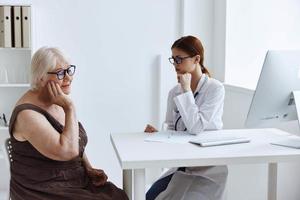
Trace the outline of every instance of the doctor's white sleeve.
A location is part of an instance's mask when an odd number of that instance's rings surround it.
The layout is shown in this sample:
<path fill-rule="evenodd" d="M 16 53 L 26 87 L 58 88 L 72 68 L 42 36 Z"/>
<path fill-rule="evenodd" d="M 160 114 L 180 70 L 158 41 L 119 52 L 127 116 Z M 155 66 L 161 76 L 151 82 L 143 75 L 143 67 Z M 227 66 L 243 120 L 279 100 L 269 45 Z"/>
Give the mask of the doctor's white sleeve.
<path fill-rule="evenodd" d="M 204 102 L 199 106 L 196 104 L 195 99 L 191 91 L 181 94 L 175 97 L 174 100 L 177 107 L 184 123 L 189 133 L 194 134 L 200 133 L 205 130 L 210 123 L 215 119 L 216 115 L 223 115 L 223 109 L 225 92 L 223 84 L 219 86 L 211 89 L 205 95 Z M 223 117 L 219 116 L 217 117 Z"/>

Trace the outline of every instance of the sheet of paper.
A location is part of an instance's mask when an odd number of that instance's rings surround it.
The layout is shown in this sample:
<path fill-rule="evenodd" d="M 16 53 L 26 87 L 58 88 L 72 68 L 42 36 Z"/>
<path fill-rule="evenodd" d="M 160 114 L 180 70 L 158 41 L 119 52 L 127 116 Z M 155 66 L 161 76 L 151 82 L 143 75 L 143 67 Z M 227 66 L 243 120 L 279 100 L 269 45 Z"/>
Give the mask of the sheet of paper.
<path fill-rule="evenodd" d="M 153 134 L 145 138 L 144 141 L 151 142 L 155 142 L 174 143 L 178 143 L 182 144 L 187 143 L 191 140 L 197 138 L 197 136 L 196 135 L 192 135 L 185 131 L 173 131 L 170 130 L 166 131 L 160 131 Z"/>

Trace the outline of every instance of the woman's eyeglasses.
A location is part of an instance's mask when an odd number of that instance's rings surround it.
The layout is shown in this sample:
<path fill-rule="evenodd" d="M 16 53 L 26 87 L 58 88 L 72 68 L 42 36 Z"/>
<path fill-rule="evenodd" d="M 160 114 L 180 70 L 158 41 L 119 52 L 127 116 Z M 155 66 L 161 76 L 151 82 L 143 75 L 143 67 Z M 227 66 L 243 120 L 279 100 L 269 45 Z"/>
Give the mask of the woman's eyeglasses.
<path fill-rule="evenodd" d="M 70 66 L 66 69 L 63 69 L 56 72 L 48 72 L 48 74 L 56 74 L 56 75 L 59 81 L 60 80 L 61 80 L 65 78 L 66 74 L 66 72 L 69 76 L 73 76 L 75 72 L 76 66 L 74 65 L 68 65 Z"/>
<path fill-rule="evenodd" d="M 173 57 L 173 56 L 169 58 L 169 62 L 174 65 L 175 64 L 181 64 L 182 63 L 184 59 L 193 57 L 194 56 L 189 56 L 183 57 L 177 56 Z"/>

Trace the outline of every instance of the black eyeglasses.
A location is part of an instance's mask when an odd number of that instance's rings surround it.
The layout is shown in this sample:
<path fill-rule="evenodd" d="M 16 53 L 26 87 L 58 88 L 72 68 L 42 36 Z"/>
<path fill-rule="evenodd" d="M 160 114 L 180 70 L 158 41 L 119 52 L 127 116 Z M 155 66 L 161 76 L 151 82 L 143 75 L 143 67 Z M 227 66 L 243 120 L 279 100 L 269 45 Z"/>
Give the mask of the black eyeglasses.
<path fill-rule="evenodd" d="M 56 72 L 48 72 L 48 74 L 56 74 L 59 81 L 60 80 L 61 80 L 65 78 L 66 74 L 66 72 L 69 76 L 73 76 L 75 72 L 76 66 L 74 65 L 68 65 L 70 66 L 66 69 L 63 69 Z"/>
<path fill-rule="evenodd" d="M 193 57 L 194 56 L 189 56 L 183 57 L 177 56 L 173 57 L 173 56 L 169 58 L 169 62 L 174 65 L 175 64 L 181 64 L 182 63 L 184 59 Z"/>

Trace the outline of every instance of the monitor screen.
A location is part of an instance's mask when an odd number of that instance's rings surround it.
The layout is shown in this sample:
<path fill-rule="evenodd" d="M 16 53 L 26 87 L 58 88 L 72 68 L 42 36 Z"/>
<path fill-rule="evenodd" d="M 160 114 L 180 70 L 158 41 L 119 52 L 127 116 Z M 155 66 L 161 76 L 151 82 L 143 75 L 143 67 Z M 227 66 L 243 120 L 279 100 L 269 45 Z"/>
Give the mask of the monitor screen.
<path fill-rule="evenodd" d="M 297 120 L 297 115 L 296 108 L 292 93 L 294 91 L 300 91 L 300 50 L 284 50 L 282 51 L 268 51 L 266 55 L 259 79 L 256 88 L 248 114 L 246 122 L 246 127 L 252 128 L 257 127 L 273 127 L 281 121 Z"/>

